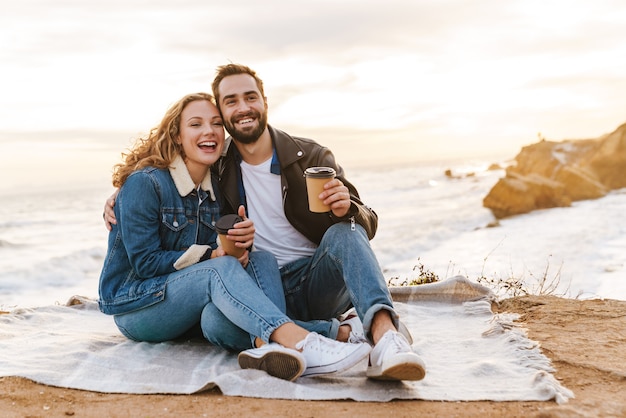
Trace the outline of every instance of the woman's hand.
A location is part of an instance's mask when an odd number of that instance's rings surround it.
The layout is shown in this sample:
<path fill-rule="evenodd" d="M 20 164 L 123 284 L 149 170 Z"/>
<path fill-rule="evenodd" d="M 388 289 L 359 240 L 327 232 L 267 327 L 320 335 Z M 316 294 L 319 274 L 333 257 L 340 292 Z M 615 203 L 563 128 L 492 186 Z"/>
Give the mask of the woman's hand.
<path fill-rule="evenodd" d="M 211 259 L 213 259 L 227 255 L 223 248 L 220 245 L 219 247 L 213 250 L 211 254 Z M 249 252 L 246 250 L 243 254 L 238 260 L 242 266 L 242 267 L 246 268 L 249 262 Z"/>
<path fill-rule="evenodd" d="M 246 250 L 244 253 L 238 260 L 244 269 L 247 267 L 249 260 L 249 251 Z"/>

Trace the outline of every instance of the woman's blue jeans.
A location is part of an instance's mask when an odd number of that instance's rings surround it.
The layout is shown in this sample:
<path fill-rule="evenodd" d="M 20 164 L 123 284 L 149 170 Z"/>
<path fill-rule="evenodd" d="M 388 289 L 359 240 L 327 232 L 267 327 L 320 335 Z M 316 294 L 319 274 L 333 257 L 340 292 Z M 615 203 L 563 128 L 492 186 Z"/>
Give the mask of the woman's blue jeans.
<path fill-rule="evenodd" d="M 176 339 L 188 335 L 198 324 L 205 338 L 213 344 L 234 351 L 239 351 L 253 347 L 254 337 L 258 337 L 267 342 L 275 329 L 291 320 L 285 315 L 285 300 L 277 263 L 274 257 L 265 251 L 250 252 L 249 263 L 245 271 L 234 257 L 226 256 L 202 262 L 171 274 L 167 279 L 164 300 L 139 310 L 115 316 L 115 322 L 122 333 L 130 339 L 141 341 L 158 342 Z"/>

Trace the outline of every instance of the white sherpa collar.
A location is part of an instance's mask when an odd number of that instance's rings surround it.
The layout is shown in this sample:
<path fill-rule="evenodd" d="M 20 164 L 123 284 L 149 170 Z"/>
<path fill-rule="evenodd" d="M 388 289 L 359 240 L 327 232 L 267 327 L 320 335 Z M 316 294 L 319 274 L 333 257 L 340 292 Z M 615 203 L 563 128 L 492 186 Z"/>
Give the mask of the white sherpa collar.
<path fill-rule="evenodd" d="M 196 187 L 181 156 L 179 154 L 169 167 L 169 171 L 178 191 L 181 196 L 186 196 L 193 191 Z M 199 187 L 210 194 L 212 200 L 216 200 L 211 179 L 211 172 L 209 169 L 206 174 Z"/>

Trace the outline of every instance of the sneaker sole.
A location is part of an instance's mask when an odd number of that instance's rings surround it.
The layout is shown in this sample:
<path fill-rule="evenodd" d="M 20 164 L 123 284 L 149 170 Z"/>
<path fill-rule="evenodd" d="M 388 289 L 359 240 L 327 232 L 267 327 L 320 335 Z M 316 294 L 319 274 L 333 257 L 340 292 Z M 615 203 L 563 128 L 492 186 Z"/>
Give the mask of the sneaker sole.
<path fill-rule="evenodd" d="M 301 376 L 305 369 L 304 363 L 298 358 L 287 353 L 279 352 L 271 352 L 259 357 L 254 357 L 243 352 L 238 355 L 238 360 L 239 366 L 243 369 L 253 369 L 262 370 L 270 375 L 284 380 L 293 381 Z"/>
<path fill-rule="evenodd" d="M 371 346 L 366 343 L 362 343 L 358 349 L 354 351 L 351 355 L 335 363 L 322 366 L 312 367 L 308 367 L 302 374 L 303 377 L 308 376 L 317 376 L 338 373 L 342 372 L 353 367 L 366 357 L 371 351 Z"/>
<path fill-rule="evenodd" d="M 403 361 L 401 358 L 391 364 L 388 364 L 378 368 L 368 367 L 367 374 L 366 372 L 368 378 L 376 380 L 391 380 L 398 381 L 402 380 L 413 381 L 418 381 L 423 379 L 426 373 L 425 366 L 417 362 L 412 358 L 407 359 L 407 361 Z"/>

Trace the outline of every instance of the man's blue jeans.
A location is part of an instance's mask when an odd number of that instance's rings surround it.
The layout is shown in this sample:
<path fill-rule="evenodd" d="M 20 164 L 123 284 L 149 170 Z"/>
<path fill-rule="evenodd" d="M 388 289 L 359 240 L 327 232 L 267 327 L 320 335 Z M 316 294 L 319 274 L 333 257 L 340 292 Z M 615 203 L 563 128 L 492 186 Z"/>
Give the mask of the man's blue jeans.
<path fill-rule="evenodd" d="M 374 314 L 382 309 L 388 310 L 396 327 L 398 327 L 398 316 L 394 310 L 390 293 L 364 229 L 358 225 L 352 226 L 348 223 L 338 223 L 328 229 L 314 255 L 296 260 L 280 268 L 282 284 L 279 290 L 259 281 L 259 285 L 272 301 L 297 324 L 309 331 L 316 332 L 332 339 L 336 339 L 340 323 L 336 318 L 353 306 L 363 323 L 366 334 L 369 332 Z M 229 343 L 231 350 L 239 351 L 250 347 L 249 335 L 232 323 L 218 310 L 214 308 L 212 325 L 219 327 L 211 331 L 211 337 L 207 336 L 206 325 L 202 326 L 208 340 L 217 345 L 228 348 Z M 223 320 L 216 320 L 220 315 Z"/>
<path fill-rule="evenodd" d="M 359 225 L 352 225 L 348 223 L 337 223 L 328 229 L 314 255 L 310 257 L 296 260 L 281 267 L 281 275 L 286 298 L 288 316 L 297 322 L 336 318 L 354 305 L 363 323 L 365 334 L 369 332 L 374 314 L 382 309 L 388 310 L 396 327 L 398 326 L 398 316 L 394 310 L 391 295 L 377 260 L 368 240 L 365 230 Z M 328 329 L 323 334 L 336 339 L 338 322 L 326 322 Z"/>
<path fill-rule="evenodd" d="M 199 325 L 205 338 L 214 344 L 230 350 L 239 351 L 252 347 L 255 335 L 267 342 L 273 331 L 281 325 L 291 321 L 285 314 L 285 301 L 278 268 L 275 258 L 269 252 L 250 252 L 250 261 L 245 271 L 234 257 L 226 256 L 202 262 L 173 273 L 168 277 L 163 301 L 136 311 L 114 316 L 115 322 L 122 333 L 130 339 L 141 341 L 158 342 L 179 338 L 186 335 Z"/>

